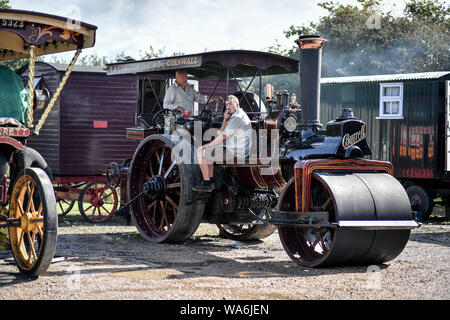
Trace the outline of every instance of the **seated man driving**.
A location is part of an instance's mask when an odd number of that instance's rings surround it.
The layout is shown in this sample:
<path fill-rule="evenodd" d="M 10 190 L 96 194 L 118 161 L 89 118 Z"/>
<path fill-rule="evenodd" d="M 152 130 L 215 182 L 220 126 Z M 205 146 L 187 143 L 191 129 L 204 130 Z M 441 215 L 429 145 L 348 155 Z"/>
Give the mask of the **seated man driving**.
<path fill-rule="evenodd" d="M 250 120 L 245 111 L 240 107 L 238 98 L 231 94 L 226 101 L 226 110 L 219 135 L 211 142 L 202 146 L 197 149 L 197 155 L 200 168 L 202 172 L 203 180 L 202 184 L 193 187 L 193 191 L 204 192 L 210 192 L 216 188 L 212 182 L 214 167 L 214 163 L 234 162 L 234 159 L 245 159 L 249 154 L 252 143 L 252 128 Z"/>
<path fill-rule="evenodd" d="M 165 95 L 163 103 L 163 109 L 169 109 L 186 115 L 185 111 L 189 111 L 190 114 L 192 114 L 194 106 L 194 102 L 205 104 L 208 102 L 208 96 L 202 94 L 195 90 L 193 85 L 187 84 L 187 72 L 184 70 L 178 70 L 176 73 L 175 83 L 171 86 L 170 86 Z M 222 97 L 212 96 L 210 101 L 218 102 L 223 101 Z"/>

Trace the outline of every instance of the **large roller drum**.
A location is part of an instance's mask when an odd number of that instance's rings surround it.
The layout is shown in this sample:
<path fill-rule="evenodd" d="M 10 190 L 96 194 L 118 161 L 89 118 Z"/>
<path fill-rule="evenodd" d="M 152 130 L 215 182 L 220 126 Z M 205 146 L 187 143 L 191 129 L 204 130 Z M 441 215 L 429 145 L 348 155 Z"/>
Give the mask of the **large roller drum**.
<path fill-rule="evenodd" d="M 402 252 L 408 240 L 411 229 L 404 226 L 412 220 L 412 213 L 407 194 L 399 182 L 390 175 L 382 173 L 313 173 L 311 188 L 311 204 L 310 211 L 328 211 L 332 226 L 296 227 L 285 226 L 279 227 L 279 235 L 283 246 L 288 255 L 296 262 L 309 267 L 322 266 L 378 264 L 392 260 Z M 279 205 L 279 210 L 295 211 L 295 188 L 294 179 L 291 179 L 282 194 Z"/>
<path fill-rule="evenodd" d="M 196 230 L 202 219 L 205 203 L 195 200 L 192 187 L 200 182 L 201 173 L 198 165 L 194 164 L 193 158 L 195 153 L 191 144 L 185 140 L 179 139 L 175 136 L 157 134 L 148 137 L 140 143 L 131 162 L 128 183 L 128 199 L 133 199 L 143 192 L 145 188 L 154 190 L 144 195 L 130 205 L 130 213 L 139 232 L 147 240 L 155 242 L 182 242 L 191 236 Z M 190 154 L 183 154 L 182 150 Z"/>

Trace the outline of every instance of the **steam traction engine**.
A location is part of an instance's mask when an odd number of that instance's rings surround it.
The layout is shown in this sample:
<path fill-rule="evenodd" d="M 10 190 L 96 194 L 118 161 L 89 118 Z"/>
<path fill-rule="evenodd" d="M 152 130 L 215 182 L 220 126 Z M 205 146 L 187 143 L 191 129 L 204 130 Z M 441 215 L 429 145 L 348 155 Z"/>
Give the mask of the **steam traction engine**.
<path fill-rule="evenodd" d="M 323 131 L 318 120 L 321 52 L 325 40 L 312 36 L 305 36 L 296 41 L 300 48 L 301 111 L 291 107 L 282 94 L 276 101 L 268 99 L 268 116 L 252 121 L 254 128 L 267 134 L 269 151 L 264 158 L 260 152 L 243 161 L 215 165 L 215 190 L 211 195 L 195 194 L 191 187 L 199 183 L 201 178 L 199 167 L 194 161 L 195 147 L 201 145 L 201 141 L 189 140 L 173 135 L 174 123 L 193 133 L 199 122 L 203 131 L 211 126 L 211 117 L 180 118 L 165 109 L 156 115 L 151 127 L 154 132 L 142 141 L 136 151 L 127 172 L 128 207 L 138 230 L 144 238 L 156 242 L 180 242 L 191 236 L 202 221 L 217 224 L 230 230 L 238 230 L 244 226 L 249 227 L 235 237 L 239 239 L 263 238 L 269 235 L 277 228 L 284 249 L 295 262 L 308 266 L 359 264 L 374 264 L 392 260 L 401 253 L 408 240 L 411 229 L 419 226 L 413 218 L 408 196 L 399 182 L 394 177 L 391 163 L 362 159 L 372 153 L 366 142 L 366 124 L 354 117 L 350 109 L 343 110 L 339 118 L 329 122 Z M 118 186 L 121 169 L 112 163 L 107 170 L 108 180 Z M 253 142 L 259 146 L 261 136 L 257 135 Z M 279 149 L 279 158 L 275 158 L 275 149 Z M 273 161 L 280 161 L 275 167 Z"/>

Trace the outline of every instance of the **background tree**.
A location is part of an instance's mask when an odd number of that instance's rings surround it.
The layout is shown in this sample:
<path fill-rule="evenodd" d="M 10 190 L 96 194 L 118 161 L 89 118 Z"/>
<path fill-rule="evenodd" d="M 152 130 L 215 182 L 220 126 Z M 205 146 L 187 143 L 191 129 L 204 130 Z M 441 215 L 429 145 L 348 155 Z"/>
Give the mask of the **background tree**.
<path fill-rule="evenodd" d="M 9 0 L 0 0 L 0 8 L 11 8 L 11 6 L 9 4 Z"/>
<path fill-rule="evenodd" d="M 390 12 L 382 12 L 381 7 L 382 1 L 374 0 L 357 0 L 359 5 L 342 5 L 331 2 L 323 2 L 318 5 L 327 10 L 329 15 L 320 18 L 318 23 L 298 27 L 292 26 L 285 32 L 286 38 L 297 37 L 306 34 L 318 34 L 328 40 L 323 55 L 323 76 L 336 76 L 382 74 L 450 70 L 450 7 L 439 1 L 427 0 L 409 0 L 405 5 L 403 15 L 396 17 Z M 297 56 L 298 48 L 292 48 L 287 51 L 289 55 Z"/>
<path fill-rule="evenodd" d="M 383 12 L 381 0 L 356 0 L 354 5 L 343 5 L 330 1 L 317 4 L 328 11 L 327 15 L 320 18 L 318 22 L 299 26 L 291 25 L 285 33 L 286 38 L 294 40 L 303 35 L 311 34 L 319 35 L 328 40 L 323 51 L 322 77 L 404 73 L 450 70 L 450 6 L 439 0 L 408 0 L 403 11 L 400 15 L 394 15 L 390 12 Z M 281 75 L 264 78 L 264 83 L 270 83 L 274 85 L 275 91 L 285 89 L 299 94 L 298 90 L 299 75 Z M 277 42 L 266 50 L 271 52 L 299 59 L 298 47 L 294 44 L 289 48 L 284 48 Z"/>

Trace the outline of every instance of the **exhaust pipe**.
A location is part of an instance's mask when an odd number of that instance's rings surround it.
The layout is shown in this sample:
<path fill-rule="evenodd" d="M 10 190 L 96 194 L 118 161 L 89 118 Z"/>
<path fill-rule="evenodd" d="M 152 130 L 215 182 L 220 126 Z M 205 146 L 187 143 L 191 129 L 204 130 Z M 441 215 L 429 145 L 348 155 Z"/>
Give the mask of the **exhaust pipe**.
<path fill-rule="evenodd" d="M 308 36 L 302 36 L 294 42 L 299 46 L 300 52 L 300 87 L 302 115 L 301 127 L 302 129 L 302 140 L 305 140 L 310 137 L 317 134 L 318 129 L 322 127 L 322 126 L 319 120 L 320 94 L 321 59 L 322 53 L 322 48 L 326 40 L 316 36 L 306 35 Z"/>

